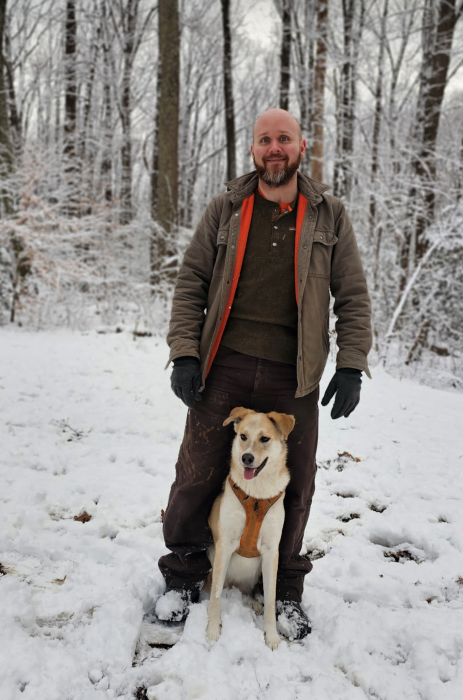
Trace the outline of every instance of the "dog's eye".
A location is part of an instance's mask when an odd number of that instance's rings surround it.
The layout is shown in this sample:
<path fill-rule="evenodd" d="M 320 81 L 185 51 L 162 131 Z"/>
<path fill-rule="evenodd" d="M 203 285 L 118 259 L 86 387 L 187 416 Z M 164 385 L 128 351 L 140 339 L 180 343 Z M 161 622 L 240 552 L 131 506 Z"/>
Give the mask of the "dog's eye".
<path fill-rule="evenodd" d="M 240 434 L 241 440 L 245 441 L 247 438 L 245 434 L 241 434 L 241 436 Z"/>
<path fill-rule="evenodd" d="M 261 442 L 264 443 L 268 442 L 271 439 L 268 437 L 262 436 L 260 439 Z"/>

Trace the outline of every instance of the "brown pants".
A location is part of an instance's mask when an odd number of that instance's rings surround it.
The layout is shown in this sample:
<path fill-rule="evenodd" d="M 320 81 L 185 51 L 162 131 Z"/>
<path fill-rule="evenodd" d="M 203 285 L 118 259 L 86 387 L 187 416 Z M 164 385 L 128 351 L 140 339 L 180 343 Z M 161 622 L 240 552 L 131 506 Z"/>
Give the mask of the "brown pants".
<path fill-rule="evenodd" d="M 212 534 L 208 525 L 208 517 L 214 501 L 220 492 L 229 471 L 231 445 L 235 434 L 232 424 L 223 428 L 223 422 L 233 408 L 243 406 L 264 413 L 275 411 L 295 415 L 296 424 L 288 439 L 288 456 L 287 463 L 291 477 L 284 500 L 285 520 L 279 550 L 279 564 L 277 582 L 277 600 L 301 601 L 304 577 L 312 568 L 311 562 L 299 554 L 315 488 L 316 463 L 315 459 L 318 435 L 318 388 L 303 398 L 294 399 L 297 383 L 295 365 L 259 359 L 220 347 L 207 379 L 201 402 L 197 402 L 188 413 L 185 431 L 176 467 L 176 478 L 172 486 L 164 520 L 165 544 L 173 552 L 160 558 L 159 567 L 169 588 L 195 589 L 201 586 L 211 567 L 205 550 L 213 543 Z"/>

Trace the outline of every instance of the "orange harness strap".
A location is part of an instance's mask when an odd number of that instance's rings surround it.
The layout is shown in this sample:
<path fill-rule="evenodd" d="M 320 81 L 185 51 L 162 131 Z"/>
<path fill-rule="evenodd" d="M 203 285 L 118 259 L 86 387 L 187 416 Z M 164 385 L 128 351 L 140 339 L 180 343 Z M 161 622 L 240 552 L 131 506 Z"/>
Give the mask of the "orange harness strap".
<path fill-rule="evenodd" d="M 242 556 L 248 558 L 253 558 L 261 555 L 257 548 L 257 542 L 263 520 L 270 507 L 282 496 L 282 492 L 273 498 L 267 499 L 259 499 L 248 496 L 229 476 L 228 480 L 235 494 L 242 504 L 246 514 L 246 521 L 244 531 L 240 541 L 240 544 L 236 552 Z"/>

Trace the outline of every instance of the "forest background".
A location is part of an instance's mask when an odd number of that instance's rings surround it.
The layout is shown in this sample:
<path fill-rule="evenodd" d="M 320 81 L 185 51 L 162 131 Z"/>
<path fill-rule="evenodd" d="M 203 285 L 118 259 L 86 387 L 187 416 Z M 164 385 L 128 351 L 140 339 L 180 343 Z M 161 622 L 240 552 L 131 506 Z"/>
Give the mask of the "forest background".
<path fill-rule="evenodd" d="M 374 325 L 374 359 L 397 373 L 417 376 L 436 386 L 463 388 L 462 338 L 463 334 L 463 0 L 158 0 L 0 0 L 0 322 L 40 329 L 59 326 L 108 332 L 127 329 L 137 334 L 165 334 L 173 286 L 183 252 L 209 199 L 223 191 L 225 181 L 253 169 L 249 150 L 255 118 L 273 105 L 289 109 L 299 120 L 309 147 L 301 171 L 330 185 L 332 194 L 344 199 L 356 231 L 372 296 Z"/>

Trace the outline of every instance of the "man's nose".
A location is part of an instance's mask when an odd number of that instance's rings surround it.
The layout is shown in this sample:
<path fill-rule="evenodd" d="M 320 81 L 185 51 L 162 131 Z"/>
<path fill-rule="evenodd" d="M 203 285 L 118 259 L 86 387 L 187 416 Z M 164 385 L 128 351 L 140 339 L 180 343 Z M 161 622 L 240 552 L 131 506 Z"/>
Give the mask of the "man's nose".
<path fill-rule="evenodd" d="M 277 140 L 271 141 L 269 151 L 272 152 L 281 152 L 281 145 L 279 141 Z"/>

